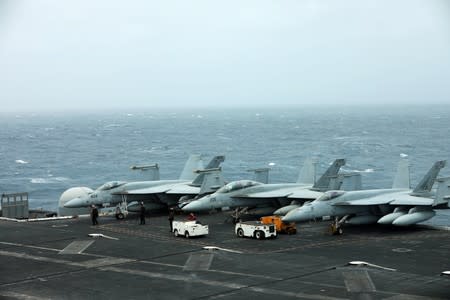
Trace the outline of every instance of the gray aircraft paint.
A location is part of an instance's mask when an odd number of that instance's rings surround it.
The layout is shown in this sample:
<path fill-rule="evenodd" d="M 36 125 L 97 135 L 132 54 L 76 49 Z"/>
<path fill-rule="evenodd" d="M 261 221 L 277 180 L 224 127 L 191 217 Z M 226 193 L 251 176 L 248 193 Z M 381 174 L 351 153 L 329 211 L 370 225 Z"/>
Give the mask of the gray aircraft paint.
<path fill-rule="evenodd" d="M 443 202 L 443 194 L 442 189 L 445 188 L 444 193 L 448 192 L 448 185 L 447 180 L 440 184 L 436 200 L 417 195 L 424 195 L 431 196 L 431 189 L 439 172 L 445 165 L 445 161 L 439 161 L 433 164 L 433 165 L 414 190 L 406 189 L 384 189 L 374 190 L 352 191 L 347 192 L 341 191 L 329 191 L 311 203 L 307 203 L 301 207 L 293 210 L 283 217 L 283 221 L 290 222 L 298 222 L 328 216 L 338 217 L 349 216 L 348 222 L 351 223 L 352 216 L 359 219 L 356 223 L 360 224 L 378 222 L 384 224 L 391 224 L 401 226 L 406 226 L 429 219 L 435 214 L 433 207 Z M 404 183 L 407 181 L 398 179 L 407 174 L 398 175 L 406 170 L 404 161 L 400 163 L 394 185 L 401 181 Z"/>

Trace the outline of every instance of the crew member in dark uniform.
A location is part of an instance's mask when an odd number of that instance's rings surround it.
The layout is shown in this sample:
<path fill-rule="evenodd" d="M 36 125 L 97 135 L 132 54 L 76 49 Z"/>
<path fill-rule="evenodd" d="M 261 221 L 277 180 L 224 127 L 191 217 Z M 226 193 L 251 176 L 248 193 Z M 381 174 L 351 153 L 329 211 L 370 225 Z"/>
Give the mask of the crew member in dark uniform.
<path fill-rule="evenodd" d="M 170 232 L 174 231 L 173 230 L 173 226 L 174 214 L 174 210 L 172 207 L 169 211 L 169 215 L 168 218 L 170 226 Z"/>
<path fill-rule="evenodd" d="M 140 211 L 140 225 L 145 225 L 145 214 L 146 210 L 143 202 L 141 202 Z"/>
<path fill-rule="evenodd" d="M 92 205 L 91 214 L 92 225 L 98 225 L 98 220 L 97 222 L 98 214 L 98 210 L 95 205 Z"/>

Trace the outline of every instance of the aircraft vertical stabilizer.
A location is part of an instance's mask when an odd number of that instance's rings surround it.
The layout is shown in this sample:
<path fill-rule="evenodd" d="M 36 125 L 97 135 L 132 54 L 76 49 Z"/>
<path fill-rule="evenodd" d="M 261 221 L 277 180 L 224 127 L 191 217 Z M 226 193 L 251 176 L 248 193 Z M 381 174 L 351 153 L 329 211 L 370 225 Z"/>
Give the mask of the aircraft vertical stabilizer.
<path fill-rule="evenodd" d="M 221 163 L 225 160 L 225 156 L 221 155 L 219 156 L 214 156 L 208 164 L 205 169 L 207 170 L 212 169 L 219 168 Z M 192 184 L 192 185 L 197 186 L 201 186 L 204 180 L 206 173 L 202 172 L 201 172 L 193 179 Z M 197 169 L 193 171 L 201 170 L 202 169 Z"/>
<path fill-rule="evenodd" d="M 203 174 L 204 175 L 204 179 L 200 188 L 200 190 L 199 195 L 203 195 L 207 193 L 210 193 L 214 192 L 225 184 L 225 181 L 222 175 L 222 174 L 221 170 L 215 170 L 211 171 L 205 170 Z"/>
<path fill-rule="evenodd" d="M 435 200 L 433 204 L 433 206 L 437 206 L 445 204 L 449 207 L 450 207 L 450 177 L 445 177 L 447 178 L 441 178 L 437 179 L 438 185 L 436 193 Z"/>
<path fill-rule="evenodd" d="M 447 161 L 437 161 L 428 172 L 416 187 L 413 191 L 412 194 L 413 195 L 419 196 L 428 195 L 431 190 L 434 183 L 441 169 L 445 166 L 446 162 Z"/>
<path fill-rule="evenodd" d="M 410 164 L 408 159 L 401 159 L 398 164 L 397 171 L 397 172 L 394 179 L 392 187 L 394 189 L 410 189 Z"/>
<path fill-rule="evenodd" d="M 312 189 L 319 191 L 326 191 L 329 189 L 330 185 L 332 179 L 336 177 L 340 169 L 344 164 L 345 166 L 345 159 L 336 159 L 333 163 L 327 170 L 319 179 L 313 186 Z"/>
<path fill-rule="evenodd" d="M 299 176 L 297 180 L 297 183 L 304 184 L 310 184 L 310 185 L 314 184 L 316 177 L 316 171 L 317 161 L 311 158 L 307 158 L 304 163 L 299 173 Z"/>
<path fill-rule="evenodd" d="M 269 182 L 269 173 L 270 169 L 268 168 L 259 168 L 255 169 L 250 169 L 246 171 L 253 172 L 254 172 L 254 179 L 252 180 L 266 184 L 270 183 Z"/>
<path fill-rule="evenodd" d="M 199 169 L 203 169 L 203 162 L 201 158 L 201 155 L 197 154 L 191 154 L 189 158 L 187 162 L 186 162 L 179 178 L 181 180 L 193 180 L 197 176 L 194 172 L 194 171 Z"/>
<path fill-rule="evenodd" d="M 360 172 L 354 172 L 350 173 L 343 173 L 338 175 L 339 180 L 335 180 L 335 182 L 332 181 L 329 190 L 338 190 L 340 189 L 348 191 L 352 191 L 361 190 L 362 188 L 362 177 Z"/>

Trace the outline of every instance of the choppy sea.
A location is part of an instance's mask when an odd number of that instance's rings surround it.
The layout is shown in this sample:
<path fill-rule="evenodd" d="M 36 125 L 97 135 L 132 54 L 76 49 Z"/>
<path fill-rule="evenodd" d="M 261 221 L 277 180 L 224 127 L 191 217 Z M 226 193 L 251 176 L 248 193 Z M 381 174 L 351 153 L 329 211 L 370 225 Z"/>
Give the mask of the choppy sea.
<path fill-rule="evenodd" d="M 203 154 L 205 161 L 215 155 L 224 154 L 227 160 L 221 165 L 226 180 L 249 179 L 253 176 L 247 169 L 270 167 L 270 182 L 294 182 L 297 178 L 299 169 L 306 157 L 315 157 L 319 160 L 318 171 L 320 175 L 335 158 L 346 158 L 347 163 L 343 170 L 361 172 L 363 188 L 390 188 L 399 158 L 407 156 L 411 163 L 411 182 L 414 187 L 436 160 L 448 160 L 449 165 L 441 171 L 441 177 L 450 176 L 450 105 L 430 106 L 424 105 L 409 107 L 320 107 L 266 109 L 164 110 L 155 111 L 143 110 L 36 113 L 0 114 L 0 193 L 29 192 L 30 207 L 56 210 L 60 195 L 70 187 L 86 186 L 94 189 L 107 181 L 116 180 L 145 180 L 145 172 L 130 170 L 130 165 L 159 163 L 161 179 L 177 179 L 188 156 L 194 153 Z M 450 214 L 445 212 L 434 218 L 449 223 Z"/>

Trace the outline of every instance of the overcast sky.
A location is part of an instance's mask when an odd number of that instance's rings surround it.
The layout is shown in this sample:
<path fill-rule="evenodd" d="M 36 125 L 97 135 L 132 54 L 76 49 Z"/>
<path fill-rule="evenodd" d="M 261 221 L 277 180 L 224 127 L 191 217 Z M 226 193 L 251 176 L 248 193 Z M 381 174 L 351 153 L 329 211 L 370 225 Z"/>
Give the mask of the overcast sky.
<path fill-rule="evenodd" d="M 450 0 L 301 1 L 261 0 L 194 1 L 182 0 L 140 1 L 48 0 L 0 0 L 0 111 L 9 111 L 113 107 L 162 107 L 175 108 L 182 105 L 209 106 L 245 106 L 346 103 L 450 103 Z"/>

